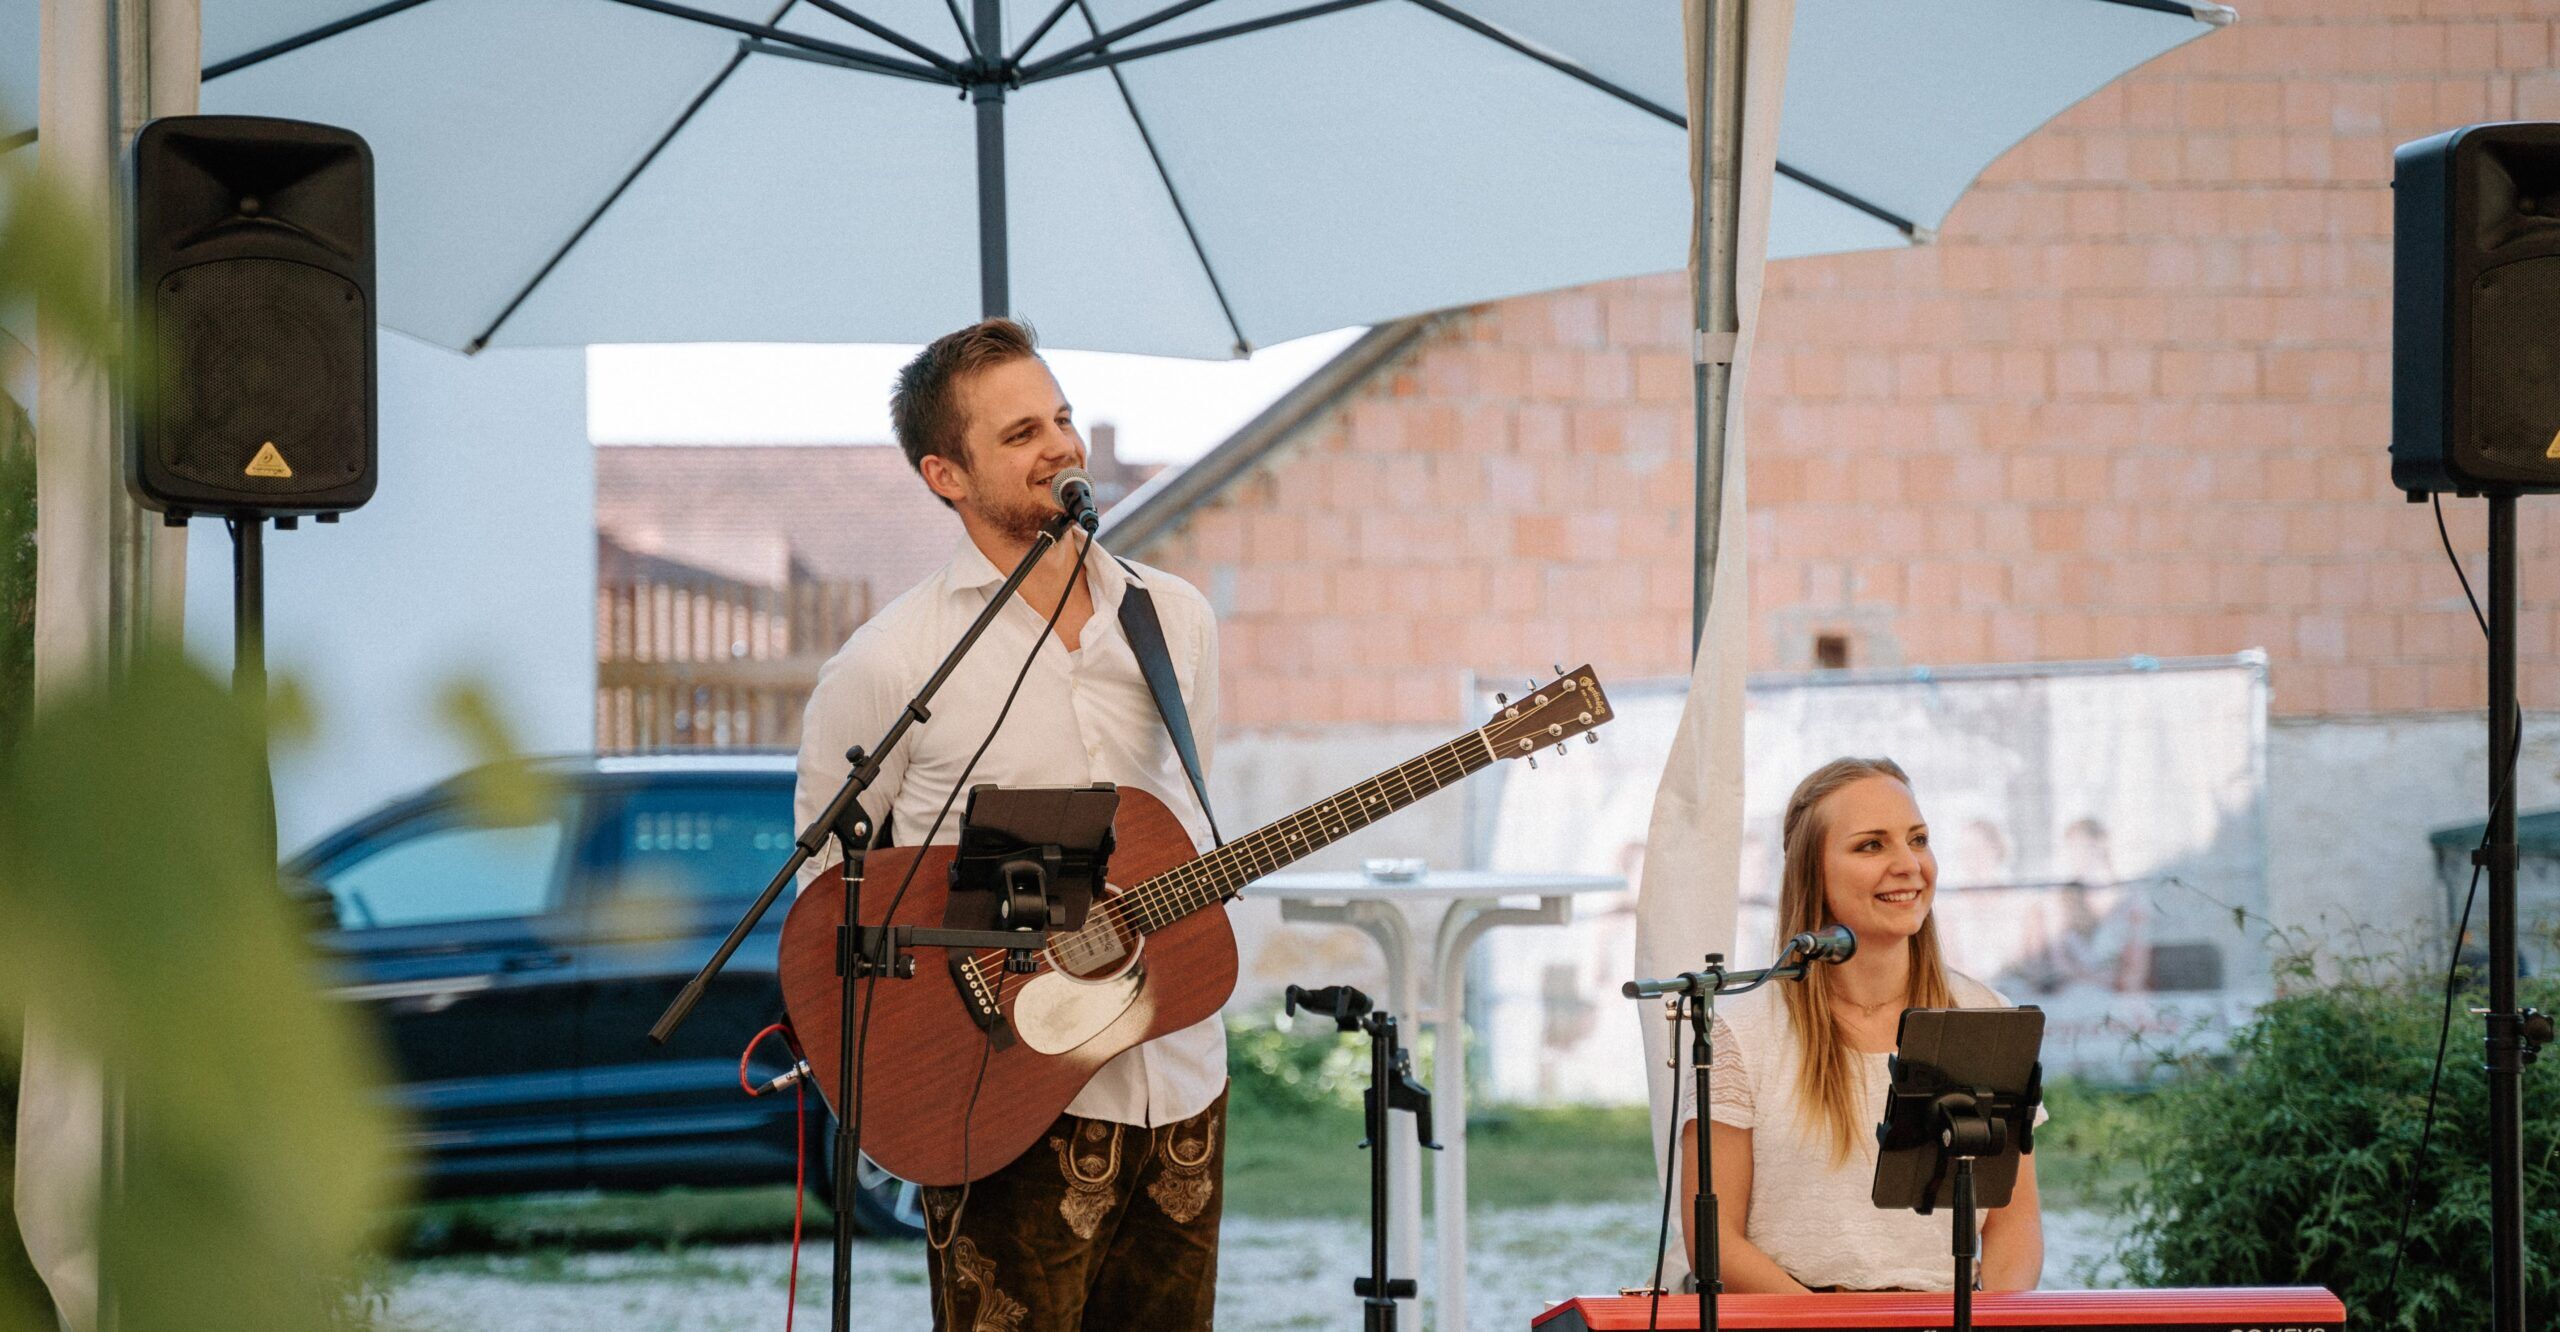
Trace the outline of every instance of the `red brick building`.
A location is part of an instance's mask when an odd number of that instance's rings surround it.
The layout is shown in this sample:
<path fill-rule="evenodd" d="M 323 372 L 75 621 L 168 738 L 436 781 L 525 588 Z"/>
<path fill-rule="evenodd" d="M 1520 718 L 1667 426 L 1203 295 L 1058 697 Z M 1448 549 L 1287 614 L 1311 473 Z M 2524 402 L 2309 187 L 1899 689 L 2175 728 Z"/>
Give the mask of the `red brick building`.
<path fill-rule="evenodd" d="M 2560 7 L 2530 0 L 2258 0 L 2227 30 L 2168 54 L 2074 108 L 1996 162 L 1924 247 L 1771 263 L 1749 380 L 1746 448 L 1754 668 L 1987 663 L 2267 650 L 2273 666 L 2275 877 L 2391 873 L 2414 913 L 2430 898 L 2423 826 L 2479 813 L 2484 650 L 2428 515 L 2388 488 L 2392 148 L 2468 121 L 2560 117 Z M 1511 301 L 1373 335 L 1334 383 L 1285 402 L 1202 464 L 1218 483 L 1163 486 L 1122 514 L 1125 550 L 1193 577 L 1224 613 L 1229 728 L 1456 723 L 1462 670 L 1505 680 L 1586 658 L 1617 679 L 1682 675 L 1689 613 L 1690 431 L 1686 283 L 1672 274 Z M 2523 505 L 2526 706 L 2560 701 L 2560 571 L 2551 501 Z M 2388 827 L 2320 797 L 2320 773 L 2349 763 Z M 2448 502 L 2452 538 L 2480 579 L 2481 506 Z M 2528 803 L 2555 795 L 2539 738 L 2525 759 Z M 2285 843 L 2290 810 L 2336 833 Z"/>

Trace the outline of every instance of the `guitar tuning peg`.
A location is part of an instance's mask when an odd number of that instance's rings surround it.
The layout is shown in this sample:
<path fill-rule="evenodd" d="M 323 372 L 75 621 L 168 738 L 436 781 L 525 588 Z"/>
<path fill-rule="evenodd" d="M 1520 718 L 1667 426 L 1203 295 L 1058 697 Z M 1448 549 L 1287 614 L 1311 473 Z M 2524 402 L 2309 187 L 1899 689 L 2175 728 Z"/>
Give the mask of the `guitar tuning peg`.
<path fill-rule="evenodd" d="M 1496 696 L 1497 706 L 1507 706 L 1509 702 L 1507 693 L 1497 692 Z"/>
<path fill-rule="evenodd" d="M 1566 754 L 1567 751 L 1565 743 L 1559 742 L 1556 746 L 1556 751 L 1557 755 L 1562 756 Z"/>
<path fill-rule="evenodd" d="M 1537 759 L 1533 754 L 1527 761 L 1529 768 L 1533 770 L 1537 769 Z"/>
<path fill-rule="evenodd" d="M 1554 664 L 1552 668 L 1554 675 L 1558 677 L 1563 677 L 1566 673 L 1564 668 L 1559 664 Z"/>
<path fill-rule="evenodd" d="M 1587 745 L 1595 745 L 1599 742 L 1600 738 L 1596 731 L 1585 731 L 1584 736 Z"/>
<path fill-rule="evenodd" d="M 1534 694 L 1538 688 L 1537 683 L 1533 680 L 1528 680 L 1524 682 L 1524 688 L 1526 692 Z"/>

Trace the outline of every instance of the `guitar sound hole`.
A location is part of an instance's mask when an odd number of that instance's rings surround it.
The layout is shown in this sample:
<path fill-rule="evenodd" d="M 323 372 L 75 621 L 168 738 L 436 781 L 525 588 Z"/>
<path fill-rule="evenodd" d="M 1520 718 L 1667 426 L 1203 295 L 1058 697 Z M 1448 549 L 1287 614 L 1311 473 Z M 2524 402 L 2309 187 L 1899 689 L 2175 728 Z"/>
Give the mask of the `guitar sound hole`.
<path fill-rule="evenodd" d="M 1143 949 L 1143 936 L 1125 935 L 1106 921 L 1093 921 L 1083 929 L 1053 938 L 1046 951 L 1052 965 L 1072 979 L 1095 982 L 1112 980 L 1126 972 Z"/>

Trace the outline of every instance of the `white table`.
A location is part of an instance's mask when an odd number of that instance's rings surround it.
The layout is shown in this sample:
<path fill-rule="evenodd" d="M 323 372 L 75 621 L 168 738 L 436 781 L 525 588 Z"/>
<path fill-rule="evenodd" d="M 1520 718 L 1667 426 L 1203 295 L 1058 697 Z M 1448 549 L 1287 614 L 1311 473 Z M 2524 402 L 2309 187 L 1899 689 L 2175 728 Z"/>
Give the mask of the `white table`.
<path fill-rule="evenodd" d="M 1444 1146 L 1433 1172 L 1437 1279 L 1419 1283 L 1433 1315 L 1425 1321 L 1418 1307 L 1416 1325 L 1461 1331 L 1466 1328 L 1466 1185 L 1465 986 L 1468 954 L 1486 931 L 1506 925 L 1562 925 L 1570 919 L 1573 896 L 1624 890 L 1625 879 L 1614 876 L 1443 870 L 1400 881 L 1347 872 L 1285 872 L 1255 881 L 1246 895 L 1278 900 L 1283 922 L 1345 925 L 1360 930 L 1377 942 L 1386 964 L 1387 994 L 1379 998 L 1408 1032 L 1426 1020 L 1433 1028 L 1438 1059 L 1431 1073 L 1436 1136 Z M 1410 1124 L 1397 1123 L 1389 1134 L 1391 1197 L 1390 1252 L 1394 1268 L 1417 1262 L 1421 1251 L 1420 1154 Z M 1443 906 L 1427 952 L 1418 938 L 1411 909 L 1427 902 Z M 1332 977 L 1291 977 L 1293 983 L 1323 985 Z"/>

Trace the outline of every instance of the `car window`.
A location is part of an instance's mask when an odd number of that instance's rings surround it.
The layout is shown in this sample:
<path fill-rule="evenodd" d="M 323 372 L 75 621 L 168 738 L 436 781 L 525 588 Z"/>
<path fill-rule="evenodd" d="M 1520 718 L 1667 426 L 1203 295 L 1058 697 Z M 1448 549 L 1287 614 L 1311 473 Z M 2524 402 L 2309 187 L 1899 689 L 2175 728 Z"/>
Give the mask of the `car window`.
<path fill-rule="evenodd" d="M 761 891 L 791 852 L 794 839 L 791 796 L 788 787 L 711 786 L 696 788 L 640 788 L 624 800 L 619 823 L 618 875 L 609 892 L 616 897 L 702 901 L 751 899 Z"/>
<path fill-rule="evenodd" d="M 382 842 L 323 871 L 322 882 L 333 898 L 342 928 L 361 929 L 537 915 L 553 907 L 563 838 L 563 822 L 555 818 L 521 826 L 494 827 L 459 823 L 426 824 L 413 834 Z"/>

